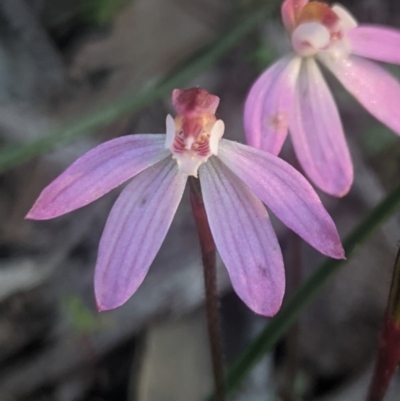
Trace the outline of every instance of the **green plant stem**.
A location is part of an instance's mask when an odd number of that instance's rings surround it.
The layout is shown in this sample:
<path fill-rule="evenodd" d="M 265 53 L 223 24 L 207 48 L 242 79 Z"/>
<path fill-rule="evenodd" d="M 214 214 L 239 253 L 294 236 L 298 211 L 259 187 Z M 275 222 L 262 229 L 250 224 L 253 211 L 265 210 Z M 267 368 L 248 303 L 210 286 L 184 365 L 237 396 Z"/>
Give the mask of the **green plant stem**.
<path fill-rule="evenodd" d="M 222 345 L 220 329 L 220 320 L 216 268 L 216 248 L 209 224 L 201 192 L 201 188 L 199 180 L 193 177 L 189 177 L 191 204 L 199 236 L 204 272 L 205 293 L 206 297 L 205 301 L 209 339 L 213 371 L 216 401 L 225 401 L 225 388 L 223 358 Z"/>
<path fill-rule="evenodd" d="M 400 247 L 397 254 L 393 271 L 392 280 L 387 307 L 385 312 L 377 359 L 367 398 L 367 401 L 381 401 L 384 399 L 392 377 L 396 370 L 400 360 L 400 318 L 399 314 L 400 302 Z"/>
<path fill-rule="evenodd" d="M 319 293 L 324 286 L 338 271 L 345 263 L 345 261 L 330 259 L 325 261 L 282 308 L 278 314 L 271 320 L 260 334 L 251 343 L 237 359 L 229 370 L 226 379 L 226 387 L 228 394 L 238 388 L 249 372 L 255 365 L 277 342 L 295 322 L 306 306 L 310 304 Z M 351 232 L 344 242 L 344 246 L 346 253 L 346 257 L 349 259 L 357 247 L 362 243 L 384 222 L 400 207 L 400 186 L 398 186 L 368 214 L 366 218 Z M 206 400 L 213 400 L 212 395 Z"/>
<path fill-rule="evenodd" d="M 185 86 L 198 75 L 209 68 L 268 17 L 277 7 L 279 1 L 271 1 L 269 5 L 257 10 L 250 14 L 224 35 L 201 49 L 201 51 L 197 50 L 176 68 L 171 72 L 151 86 L 141 90 L 135 89 L 132 93 L 117 100 L 111 104 L 80 118 L 71 123 L 52 132 L 46 136 L 23 145 L 13 145 L 7 146 L 0 150 L 0 172 L 15 167 L 57 147 L 69 143 L 78 138 L 92 134 L 95 129 L 110 123 L 122 116 L 135 113 L 159 99 L 169 94 L 175 88 Z"/>
<path fill-rule="evenodd" d="M 279 390 L 280 398 L 284 401 L 296 401 L 296 380 L 299 363 L 299 346 L 298 342 L 299 336 L 299 325 L 297 321 L 288 331 L 284 337 L 285 356 L 283 362 L 283 379 L 280 385 Z M 288 246 L 290 247 L 290 259 L 286 265 L 286 272 L 287 280 L 285 297 L 289 298 L 300 288 L 302 279 L 302 254 L 301 250 L 302 240 L 298 235 L 292 232 Z"/>

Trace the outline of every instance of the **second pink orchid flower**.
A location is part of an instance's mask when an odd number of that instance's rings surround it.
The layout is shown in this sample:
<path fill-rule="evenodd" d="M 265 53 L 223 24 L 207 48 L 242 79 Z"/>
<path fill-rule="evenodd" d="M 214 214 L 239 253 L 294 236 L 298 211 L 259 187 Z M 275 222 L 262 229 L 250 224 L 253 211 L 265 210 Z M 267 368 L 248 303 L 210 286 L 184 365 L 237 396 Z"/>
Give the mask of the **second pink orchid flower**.
<path fill-rule="evenodd" d="M 329 6 L 318 1 L 298 0 L 284 0 L 282 7 L 282 20 L 289 33 L 294 53 L 279 60 L 260 76 L 251 89 L 245 104 L 245 128 L 248 144 L 275 154 L 279 154 L 289 130 L 296 154 L 303 169 L 314 184 L 327 193 L 339 197 L 345 195 L 350 189 L 353 179 L 353 168 L 340 117 L 334 100 L 317 63 L 319 62 L 329 69 L 350 93 L 373 115 L 396 133 L 400 135 L 400 83 L 391 75 L 367 58 L 400 65 L 400 32 L 387 27 L 364 25 L 359 25 L 349 12 L 339 5 Z"/>

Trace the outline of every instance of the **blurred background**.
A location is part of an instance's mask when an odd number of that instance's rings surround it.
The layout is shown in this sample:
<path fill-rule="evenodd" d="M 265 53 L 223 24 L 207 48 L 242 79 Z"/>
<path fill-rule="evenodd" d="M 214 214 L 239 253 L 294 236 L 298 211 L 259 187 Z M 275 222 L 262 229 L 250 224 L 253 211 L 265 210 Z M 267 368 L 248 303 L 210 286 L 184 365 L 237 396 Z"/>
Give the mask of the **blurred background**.
<path fill-rule="evenodd" d="M 200 86 L 222 98 L 218 114 L 226 123 L 226 138 L 243 141 L 242 113 L 245 97 L 253 81 L 274 59 L 288 50 L 288 42 L 280 20 L 278 0 L 0 0 L 0 137 L 2 172 L 0 176 L 0 401 L 200 401 L 213 389 L 203 305 L 203 281 L 200 254 L 187 194 L 145 282 L 127 304 L 117 310 L 100 314 L 96 310 L 93 291 L 93 273 L 99 239 L 108 213 L 121 188 L 83 209 L 57 219 L 43 222 L 24 221 L 24 217 L 42 189 L 80 155 L 105 140 L 132 133 L 164 132 L 166 114 L 172 112 L 169 85 Z M 362 246 L 301 317 L 297 326 L 258 364 L 232 400 L 267 401 L 360 401 L 364 399 L 378 343 L 378 334 L 386 301 L 394 258 L 400 239 L 400 222 L 395 216 Z M 327 74 L 339 105 L 355 167 L 355 183 L 349 195 L 340 200 L 321 195 L 343 238 L 399 181 L 400 139 L 368 114 Z M 233 293 L 223 266 L 219 266 L 224 349 L 227 366 L 268 322 L 250 312 Z M 324 259 L 274 220 L 285 257 L 289 295 Z M 400 28 L 400 2 L 393 0 L 345 0 L 341 2 L 362 22 L 385 24 Z M 400 400 L 400 378 L 394 382 L 387 400 Z M 283 150 L 282 156 L 295 164 L 289 142 Z M 399 67 L 389 67 L 393 74 L 400 76 Z M 266 13 L 261 19 L 259 9 Z"/>

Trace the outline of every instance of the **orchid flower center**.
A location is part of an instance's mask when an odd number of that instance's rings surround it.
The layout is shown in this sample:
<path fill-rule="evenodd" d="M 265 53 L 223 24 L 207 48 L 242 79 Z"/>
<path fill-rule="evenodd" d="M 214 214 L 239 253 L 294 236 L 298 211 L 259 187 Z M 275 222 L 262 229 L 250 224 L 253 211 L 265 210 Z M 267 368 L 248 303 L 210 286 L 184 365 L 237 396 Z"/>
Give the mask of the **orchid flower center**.
<path fill-rule="evenodd" d="M 180 169 L 183 173 L 197 177 L 198 173 L 198 169 L 202 163 L 206 162 L 210 156 L 217 155 L 219 142 L 224 132 L 224 124 L 222 120 L 216 120 L 215 116 L 211 115 L 206 115 L 201 117 L 187 118 L 179 115 L 174 119 L 168 114 L 166 123 L 167 127 L 167 131 L 165 147 L 170 150 Z"/>
<path fill-rule="evenodd" d="M 301 57 L 310 57 L 322 52 L 328 53 L 333 59 L 343 58 L 347 57 L 351 50 L 346 37 L 346 32 L 351 29 L 357 26 L 357 22 L 347 10 L 337 4 L 331 8 L 327 4 L 315 1 L 306 4 L 300 12 L 296 20 L 296 25 L 291 33 L 291 39 L 293 48 Z"/>
<path fill-rule="evenodd" d="M 316 22 L 310 22 L 304 23 L 296 27 L 292 34 L 292 45 L 294 49 L 300 56 L 305 57 L 312 56 L 325 48 L 327 48 L 330 42 L 330 33 L 328 29 L 321 24 Z"/>
<path fill-rule="evenodd" d="M 179 114 L 174 118 L 168 114 L 166 124 L 166 138 L 165 147 L 171 151 L 172 157 L 176 160 L 180 170 L 185 174 L 197 177 L 200 165 L 208 160 L 210 156 L 217 155 L 219 142 L 224 132 L 224 124 L 222 120 L 217 120 L 215 116 L 215 112 L 219 102 L 219 98 L 208 93 L 202 89 L 194 88 L 184 91 L 175 90 L 173 93 L 173 103 Z"/>

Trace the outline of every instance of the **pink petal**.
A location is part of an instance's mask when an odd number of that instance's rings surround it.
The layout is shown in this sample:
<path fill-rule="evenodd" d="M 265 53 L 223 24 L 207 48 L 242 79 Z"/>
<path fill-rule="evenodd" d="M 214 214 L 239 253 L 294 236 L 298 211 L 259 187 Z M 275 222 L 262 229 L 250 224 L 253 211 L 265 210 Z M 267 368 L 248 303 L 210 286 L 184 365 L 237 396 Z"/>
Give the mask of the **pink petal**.
<path fill-rule="evenodd" d="M 222 139 L 219 148 L 219 159 L 233 171 L 255 194 L 260 200 L 264 202 L 281 221 L 314 247 L 322 253 L 333 258 L 344 259 L 344 251 L 334 223 L 322 204 L 316 193 L 308 182 L 300 173 L 287 163 L 278 157 L 251 147 L 234 142 Z M 236 214 L 231 213 L 230 218 Z"/>
<path fill-rule="evenodd" d="M 27 219 L 43 220 L 50 219 L 64 214 L 86 205 L 97 199 L 148 167 L 167 157 L 171 153 L 164 149 L 165 135 L 157 135 L 143 134 L 126 136 L 111 140 L 100 145 L 85 154 L 71 165 L 68 169 L 43 190 L 37 201 L 27 215 Z"/>
<path fill-rule="evenodd" d="M 233 287 L 238 295 L 250 309 L 259 314 L 266 316 L 272 316 L 279 310 L 283 298 L 285 283 L 283 260 L 280 248 L 274 231 L 271 225 L 266 209 L 245 184 L 215 157 L 211 157 L 209 161 L 200 167 L 200 178 L 205 206 L 212 234 L 221 257 L 229 273 Z"/>
<path fill-rule="evenodd" d="M 299 15 L 302 9 L 308 2 L 308 0 L 285 0 L 281 7 L 281 13 L 283 22 L 287 30 L 292 31 L 295 26 Z"/>
<path fill-rule="evenodd" d="M 335 196 L 343 196 L 348 192 L 353 181 L 353 168 L 347 144 L 344 135 L 343 129 L 337 107 L 329 89 L 314 59 L 309 57 L 303 64 L 300 74 L 296 91 L 296 96 L 290 126 L 292 140 L 296 154 L 305 172 L 316 185 L 324 191 Z"/>
<path fill-rule="evenodd" d="M 246 100 L 244 114 L 244 123 L 247 142 L 252 146 L 259 148 L 274 154 L 278 154 L 281 149 L 288 132 L 288 124 L 294 96 L 295 85 L 301 64 L 301 58 L 289 56 L 280 60 L 263 73 L 254 84 Z"/>
<path fill-rule="evenodd" d="M 356 55 L 381 61 L 396 64 L 400 64 L 400 31 L 386 27 L 376 26 L 362 25 L 351 30 L 346 34 L 351 46 L 352 53 Z"/>
<path fill-rule="evenodd" d="M 371 114 L 398 134 L 400 134 L 400 83 L 391 75 L 376 64 L 365 59 L 354 56 L 351 56 L 347 59 L 334 61 L 328 57 L 320 58 L 323 62 L 331 71 L 343 85 Z"/>
<path fill-rule="evenodd" d="M 266 125 L 263 113 L 264 102 L 265 98 L 276 79 L 284 70 L 287 66 L 290 60 L 288 56 L 277 61 L 264 72 L 256 81 L 251 88 L 246 100 L 244 110 L 244 124 L 246 140 L 249 145 L 260 148 L 264 130 Z"/>
<path fill-rule="evenodd" d="M 181 199 L 187 179 L 178 169 L 176 162 L 171 159 L 167 159 L 147 169 L 134 178 L 123 191 L 113 207 L 107 221 L 100 243 L 95 275 L 95 290 L 98 307 L 101 311 L 113 309 L 125 303 L 133 294 L 142 282 L 166 235 Z"/>

